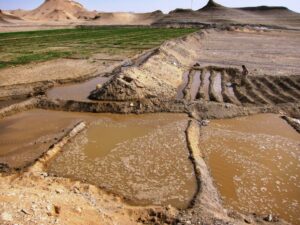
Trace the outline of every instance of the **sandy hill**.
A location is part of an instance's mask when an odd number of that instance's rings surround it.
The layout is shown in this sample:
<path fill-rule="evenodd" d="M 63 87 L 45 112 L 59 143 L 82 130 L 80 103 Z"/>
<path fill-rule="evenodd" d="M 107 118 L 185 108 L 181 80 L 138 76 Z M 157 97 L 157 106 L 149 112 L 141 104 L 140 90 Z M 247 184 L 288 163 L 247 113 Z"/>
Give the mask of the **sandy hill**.
<path fill-rule="evenodd" d="M 11 21 L 20 20 L 20 18 L 9 13 L 5 12 L 4 13 L 1 9 L 0 11 L 0 23 L 9 23 Z"/>
<path fill-rule="evenodd" d="M 100 25 L 149 25 L 156 21 L 157 20 L 164 17 L 164 14 L 160 11 L 154 11 L 156 12 L 146 13 L 129 13 L 125 12 L 109 13 L 98 13 L 93 22 Z"/>
<path fill-rule="evenodd" d="M 88 19 L 92 18 L 95 14 L 94 12 L 90 12 L 85 9 L 82 5 L 72 0 L 46 0 L 42 5 L 35 9 L 24 14 L 24 16 L 28 19 L 38 20 L 49 21 L 60 21 L 69 20 Z"/>
<path fill-rule="evenodd" d="M 217 3 L 212 0 L 209 0 L 206 6 L 205 6 L 201 9 L 202 11 L 209 10 L 209 11 L 212 10 L 222 10 L 226 8 L 226 7 L 223 6 Z"/>
<path fill-rule="evenodd" d="M 223 6 L 219 4 L 213 0 L 209 0 L 206 6 L 196 11 L 178 9 L 171 12 L 168 15 L 154 23 L 156 25 L 172 25 L 206 23 L 218 23 L 241 24 L 262 24 L 267 25 L 286 26 L 296 28 L 294 27 L 300 28 L 300 14 L 292 11 L 284 7 L 273 7 L 261 6 L 257 7 L 237 8 L 231 8 Z"/>
<path fill-rule="evenodd" d="M 0 10 L 0 23 L 8 23 L 8 21 L 6 21 L 4 17 L 4 12 L 3 14 L 2 10 Z"/>
<path fill-rule="evenodd" d="M 15 9 L 17 10 L 11 10 L 8 12 L 12 15 L 16 16 L 20 18 L 22 18 L 30 11 L 19 9 Z"/>

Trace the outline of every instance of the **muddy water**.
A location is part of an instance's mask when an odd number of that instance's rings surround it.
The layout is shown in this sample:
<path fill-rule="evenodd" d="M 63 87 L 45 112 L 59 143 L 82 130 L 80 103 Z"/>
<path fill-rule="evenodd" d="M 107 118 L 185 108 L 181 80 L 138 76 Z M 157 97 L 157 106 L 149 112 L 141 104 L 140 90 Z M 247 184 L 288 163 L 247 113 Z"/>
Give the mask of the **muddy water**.
<path fill-rule="evenodd" d="M 235 102 L 233 103 L 239 104 L 240 104 L 240 103 L 236 96 L 235 95 L 233 88 L 234 87 L 226 87 L 228 91 L 228 95 L 229 94 L 231 99 Z"/>
<path fill-rule="evenodd" d="M 191 88 L 191 100 L 195 100 L 197 94 L 201 83 L 200 76 L 200 74 L 201 76 L 200 71 L 195 71 L 194 73 L 193 82 Z"/>
<path fill-rule="evenodd" d="M 32 111 L 25 112 L 0 120 L 0 163 L 5 163 L 12 167 L 17 168 L 25 166 L 33 161 L 37 158 L 44 152 L 54 143 L 63 136 L 67 128 L 79 121 L 79 116 L 75 116 L 75 114 L 38 110 L 30 110 Z"/>
<path fill-rule="evenodd" d="M 189 76 L 189 72 L 185 72 L 182 77 L 182 82 L 180 86 L 179 86 L 177 90 L 177 94 L 176 98 L 179 99 L 183 99 L 184 95 L 183 91 L 187 85 L 188 84 Z"/>
<path fill-rule="evenodd" d="M 261 214 L 276 214 L 295 225 L 300 223 L 300 135 L 295 131 L 283 120 L 276 115 L 268 114 L 255 116 L 225 120 L 218 120 L 212 121 L 208 127 L 202 129 L 201 145 L 202 150 L 207 157 L 206 159 L 211 169 L 212 175 L 223 198 L 226 205 L 240 211 L 252 213 L 253 212 Z"/>
<path fill-rule="evenodd" d="M 151 204 L 166 205 L 170 204 L 176 207 L 181 208 L 187 207 L 195 192 L 196 188 L 196 183 L 192 164 L 188 158 L 188 153 L 184 131 L 187 125 L 187 121 L 186 116 L 182 115 L 158 114 L 151 115 L 131 116 L 123 116 L 103 115 L 93 122 L 87 131 L 82 133 L 66 146 L 62 154 L 50 163 L 49 172 L 59 176 L 63 176 L 86 181 L 123 196 L 132 204 L 146 205 Z"/>
<path fill-rule="evenodd" d="M 95 90 L 98 84 L 102 85 L 110 79 L 110 77 L 97 77 L 84 82 L 77 84 L 65 85 L 57 87 L 55 87 L 49 90 L 46 95 L 50 98 L 53 99 L 73 100 L 82 101 L 92 101 L 88 99 L 88 97 L 91 91 Z"/>
<path fill-rule="evenodd" d="M 201 83 L 201 88 L 204 94 L 206 100 L 210 99 L 209 98 L 209 86 L 210 80 L 209 82 L 210 75 L 210 71 L 204 71 L 201 76 L 203 76 L 203 83 Z"/>

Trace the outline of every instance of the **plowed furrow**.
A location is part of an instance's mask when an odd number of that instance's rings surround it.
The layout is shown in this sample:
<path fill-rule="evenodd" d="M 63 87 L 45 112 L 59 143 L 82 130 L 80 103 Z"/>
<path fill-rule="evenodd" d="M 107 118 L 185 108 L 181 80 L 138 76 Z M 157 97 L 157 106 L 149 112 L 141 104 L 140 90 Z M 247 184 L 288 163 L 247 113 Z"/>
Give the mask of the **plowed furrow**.
<path fill-rule="evenodd" d="M 284 90 L 296 98 L 297 98 L 298 102 L 300 99 L 300 92 L 296 89 L 288 84 L 289 83 L 282 81 L 284 80 L 278 79 L 274 79 L 274 82 Z"/>
<path fill-rule="evenodd" d="M 241 103 L 245 104 L 249 103 L 251 104 L 255 104 L 255 101 L 248 95 L 247 95 L 246 91 L 236 85 L 234 85 L 233 88 L 234 94 L 238 99 Z"/>
<path fill-rule="evenodd" d="M 263 82 L 269 89 L 273 94 L 273 95 L 277 96 L 286 102 L 294 102 L 298 100 L 294 98 L 285 93 L 285 91 L 283 90 L 278 86 L 270 80 L 265 77 L 263 77 L 262 79 L 261 77 L 261 82 Z"/>
<path fill-rule="evenodd" d="M 281 103 L 285 103 L 285 101 L 277 96 L 276 96 L 269 92 L 269 88 L 262 82 L 258 80 L 260 79 L 253 78 L 255 79 L 252 79 L 253 84 L 256 85 L 256 86 L 260 93 L 262 93 L 263 96 L 271 101 L 272 103 L 277 104 Z"/>
<path fill-rule="evenodd" d="M 269 101 L 263 97 L 253 84 L 250 79 L 245 79 L 245 85 L 247 93 L 256 103 L 261 104 L 270 104 L 273 103 Z"/>
<path fill-rule="evenodd" d="M 300 86 L 295 78 L 296 81 L 295 81 L 292 79 L 288 77 L 282 79 L 291 86 L 298 90 L 300 90 Z"/>
<path fill-rule="evenodd" d="M 229 103 L 240 105 L 240 103 L 236 97 L 235 96 L 232 87 L 228 87 L 227 84 L 228 82 L 229 84 L 229 79 L 227 73 L 223 70 L 221 75 L 222 81 L 221 79 L 222 91 L 223 101 Z"/>

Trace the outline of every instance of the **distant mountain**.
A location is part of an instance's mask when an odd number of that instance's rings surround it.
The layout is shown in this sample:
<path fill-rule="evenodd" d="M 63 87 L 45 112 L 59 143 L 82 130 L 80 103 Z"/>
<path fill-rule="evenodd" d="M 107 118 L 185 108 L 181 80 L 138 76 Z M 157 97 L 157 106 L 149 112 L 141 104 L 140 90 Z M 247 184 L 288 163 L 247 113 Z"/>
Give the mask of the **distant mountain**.
<path fill-rule="evenodd" d="M 259 6 L 255 7 L 249 7 L 237 8 L 239 9 L 249 11 L 271 11 L 275 10 L 286 11 L 291 11 L 288 8 L 284 7 L 274 6 L 276 7 L 272 6 Z"/>
<path fill-rule="evenodd" d="M 155 22 L 154 25 L 161 26 L 188 26 L 200 24 L 233 24 L 256 25 L 283 26 L 294 28 L 300 28 L 300 14 L 292 11 L 285 7 L 278 7 L 260 6 L 256 7 L 234 8 L 227 7 L 220 4 L 213 0 L 209 0 L 207 4 L 202 8 L 195 11 L 183 9 L 177 9 L 169 13 L 169 14 Z"/>
<path fill-rule="evenodd" d="M 209 0 L 207 4 L 207 5 L 200 9 L 200 11 L 204 11 L 215 10 L 221 10 L 227 8 L 217 3 L 213 0 Z"/>

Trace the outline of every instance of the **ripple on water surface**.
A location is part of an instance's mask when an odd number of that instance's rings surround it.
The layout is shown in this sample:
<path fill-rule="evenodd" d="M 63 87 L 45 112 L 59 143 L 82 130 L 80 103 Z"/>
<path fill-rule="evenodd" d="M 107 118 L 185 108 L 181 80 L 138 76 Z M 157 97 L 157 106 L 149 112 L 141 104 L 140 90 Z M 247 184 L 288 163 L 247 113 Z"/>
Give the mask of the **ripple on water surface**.
<path fill-rule="evenodd" d="M 104 188 L 108 190 L 126 197 L 130 203 L 142 205 L 151 204 L 167 205 L 170 204 L 176 207 L 181 208 L 187 207 L 196 190 L 196 182 L 193 167 L 188 157 L 188 153 L 184 131 L 187 125 L 187 119 L 185 115 L 155 114 L 150 115 L 130 116 L 104 116 L 96 121 L 84 132 L 78 136 L 64 148 L 63 153 L 56 158 L 51 164 L 48 172 L 61 176 L 69 177 L 86 181 Z"/>
<path fill-rule="evenodd" d="M 271 114 L 265 114 L 248 117 L 225 120 L 215 120 L 207 127 L 202 130 L 201 143 L 201 148 L 207 157 L 206 159 L 211 169 L 212 175 L 217 185 L 226 205 L 240 211 L 252 213 L 267 214 L 271 213 L 279 215 L 286 220 L 294 224 L 300 224 L 300 159 L 300 135 L 295 131 L 283 120 L 279 116 Z"/>

